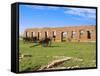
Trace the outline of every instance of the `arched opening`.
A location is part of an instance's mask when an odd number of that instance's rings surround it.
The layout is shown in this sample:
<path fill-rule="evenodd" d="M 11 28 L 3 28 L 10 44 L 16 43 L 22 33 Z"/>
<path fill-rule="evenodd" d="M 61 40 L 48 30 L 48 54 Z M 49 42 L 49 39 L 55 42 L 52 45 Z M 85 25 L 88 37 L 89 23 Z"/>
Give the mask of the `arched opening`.
<path fill-rule="evenodd" d="M 31 32 L 31 37 L 33 38 L 35 36 L 35 32 Z"/>
<path fill-rule="evenodd" d="M 53 31 L 52 34 L 53 41 L 55 41 L 56 35 L 56 31 Z"/>
<path fill-rule="evenodd" d="M 25 33 L 26 38 L 29 37 L 30 37 L 30 33 L 28 32 Z"/>
<path fill-rule="evenodd" d="M 94 31 L 92 30 L 90 31 L 91 39 L 93 37 Z"/>
<path fill-rule="evenodd" d="M 47 38 L 47 32 L 45 32 L 45 38 Z"/>
<path fill-rule="evenodd" d="M 87 31 L 87 38 L 90 39 L 91 39 L 91 35 L 90 31 Z"/>
<path fill-rule="evenodd" d="M 25 32 L 25 36 L 27 39 L 27 32 Z"/>
<path fill-rule="evenodd" d="M 38 32 L 38 40 L 42 39 L 41 38 L 41 32 Z"/>
<path fill-rule="evenodd" d="M 67 33 L 68 32 L 61 32 L 61 41 L 64 42 L 66 41 Z"/>
<path fill-rule="evenodd" d="M 80 32 L 80 37 L 81 39 L 84 33 L 84 31 L 82 29 Z"/>
<path fill-rule="evenodd" d="M 72 38 L 76 38 L 77 34 L 75 31 L 72 31 Z"/>

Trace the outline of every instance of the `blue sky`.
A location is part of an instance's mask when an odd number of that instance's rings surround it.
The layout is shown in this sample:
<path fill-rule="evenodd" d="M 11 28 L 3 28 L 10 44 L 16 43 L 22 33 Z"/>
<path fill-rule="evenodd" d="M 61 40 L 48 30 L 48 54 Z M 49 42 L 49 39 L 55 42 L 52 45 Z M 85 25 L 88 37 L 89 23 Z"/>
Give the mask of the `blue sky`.
<path fill-rule="evenodd" d="M 60 27 L 69 26 L 73 26 L 88 25 L 96 25 L 96 11 L 95 9 L 83 8 L 79 8 L 63 7 L 54 7 L 50 6 L 44 7 L 46 6 L 29 5 L 20 5 L 19 14 L 20 15 L 19 18 L 20 32 L 23 32 L 25 29 L 30 28 L 36 28 L 51 27 Z"/>

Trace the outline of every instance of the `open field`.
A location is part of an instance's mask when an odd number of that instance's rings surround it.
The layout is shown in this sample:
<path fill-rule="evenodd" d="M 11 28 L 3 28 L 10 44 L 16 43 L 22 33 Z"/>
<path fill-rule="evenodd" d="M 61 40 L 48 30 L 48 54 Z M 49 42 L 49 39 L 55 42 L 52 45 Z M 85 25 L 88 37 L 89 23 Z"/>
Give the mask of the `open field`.
<path fill-rule="evenodd" d="M 64 42 L 52 43 L 52 46 L 50 47 L 42 47 L 41 45 L 33 47 L 29 47 L 35 44 L 31 43 L 26 43 L 24 44 L 21 40 L 19 46 L 20 47 L 20 51 L 19 51 L 20 53 L 26 55 L 24 54 L 31 55 L 30 57 L 26 57 L 22 58 L 20 62 L 19 63 L 19 71 L 34 71 L 44 65 L 45 65 L 58 58 L 65 57 L 70 57 L 82 59 L 82 61 L 78 61 L 72 60 L 67 61 L 59 65 L 59 67 L 67 67 L 78 66 L 78 68 L 92 67 L 96 67 L 96 43 L 94 42 L 88 43 L 90 42 L 85 43 L 87 42 L 81 43 L 83 42 L 74 42 L 76 43 L 72 42 L 68 43 L 69 42 Z"/>

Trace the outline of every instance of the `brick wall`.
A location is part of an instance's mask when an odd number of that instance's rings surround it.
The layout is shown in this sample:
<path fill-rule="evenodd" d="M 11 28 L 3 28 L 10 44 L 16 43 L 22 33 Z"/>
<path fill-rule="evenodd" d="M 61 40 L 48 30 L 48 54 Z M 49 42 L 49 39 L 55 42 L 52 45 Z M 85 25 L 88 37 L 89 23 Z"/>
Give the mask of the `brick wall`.
<path fill-rule="evenodd" d="M 55 41 L 58 42 L 64 41 L 69 42 L 86 42 L 91 41 L 89 42 L 94 41 L 96 41 L 96 26 L 73 26 L 69 27 L 65 27 L 51 28 L 36 28 L 26 29 L 24 33 L 24 37 L 28 36 L 26 37 L 32 37 L 32 32 L 34 32 L 34 37 L 39 37 L 39 39 L 44 38 L 47 36 L 47 37 L 51 37 L 54 38 L 53 35 L 54 32 L 55 34 Z M 41 32 L 41 37 L 40 35 Z"/>

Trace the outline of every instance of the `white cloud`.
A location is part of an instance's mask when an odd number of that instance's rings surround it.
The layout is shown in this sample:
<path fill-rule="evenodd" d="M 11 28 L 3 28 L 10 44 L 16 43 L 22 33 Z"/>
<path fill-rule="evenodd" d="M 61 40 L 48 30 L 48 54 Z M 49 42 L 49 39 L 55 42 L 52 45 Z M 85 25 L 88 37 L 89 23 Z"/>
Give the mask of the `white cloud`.
<path fill-rule="evenodd" d="M 95 19 L 96 17 L 96 13 L 95 9 L 82 8 L 69 8 L 63 13 L 75 15 L 83 17 Z"/>
<path fill-rule="evenodd" d="M 55 10 L 59 8 L 60 7 L 52 6 L 47 6 L 35 5 L 25 5 L 25 6 L 30 8 L 43 10 L 44 9 L 50 9 Z"/>
<path fill-rule="evenodd" d="M 96 19 L 96 10 L 95 9 L 83 8 L 71 8 L 69 7 L 65 8 L 64 6 L 65 11 L 63 12 L 66 14 L 76 15 L 82 17 L 91 18 L 92 19 Z M 25 5 L 25 6 L 33 9 L 37 9 L 41 10 L 48 9 L 57 10 L 62 7 L 51 6 L 47 6 L 35 5 Z"/>

